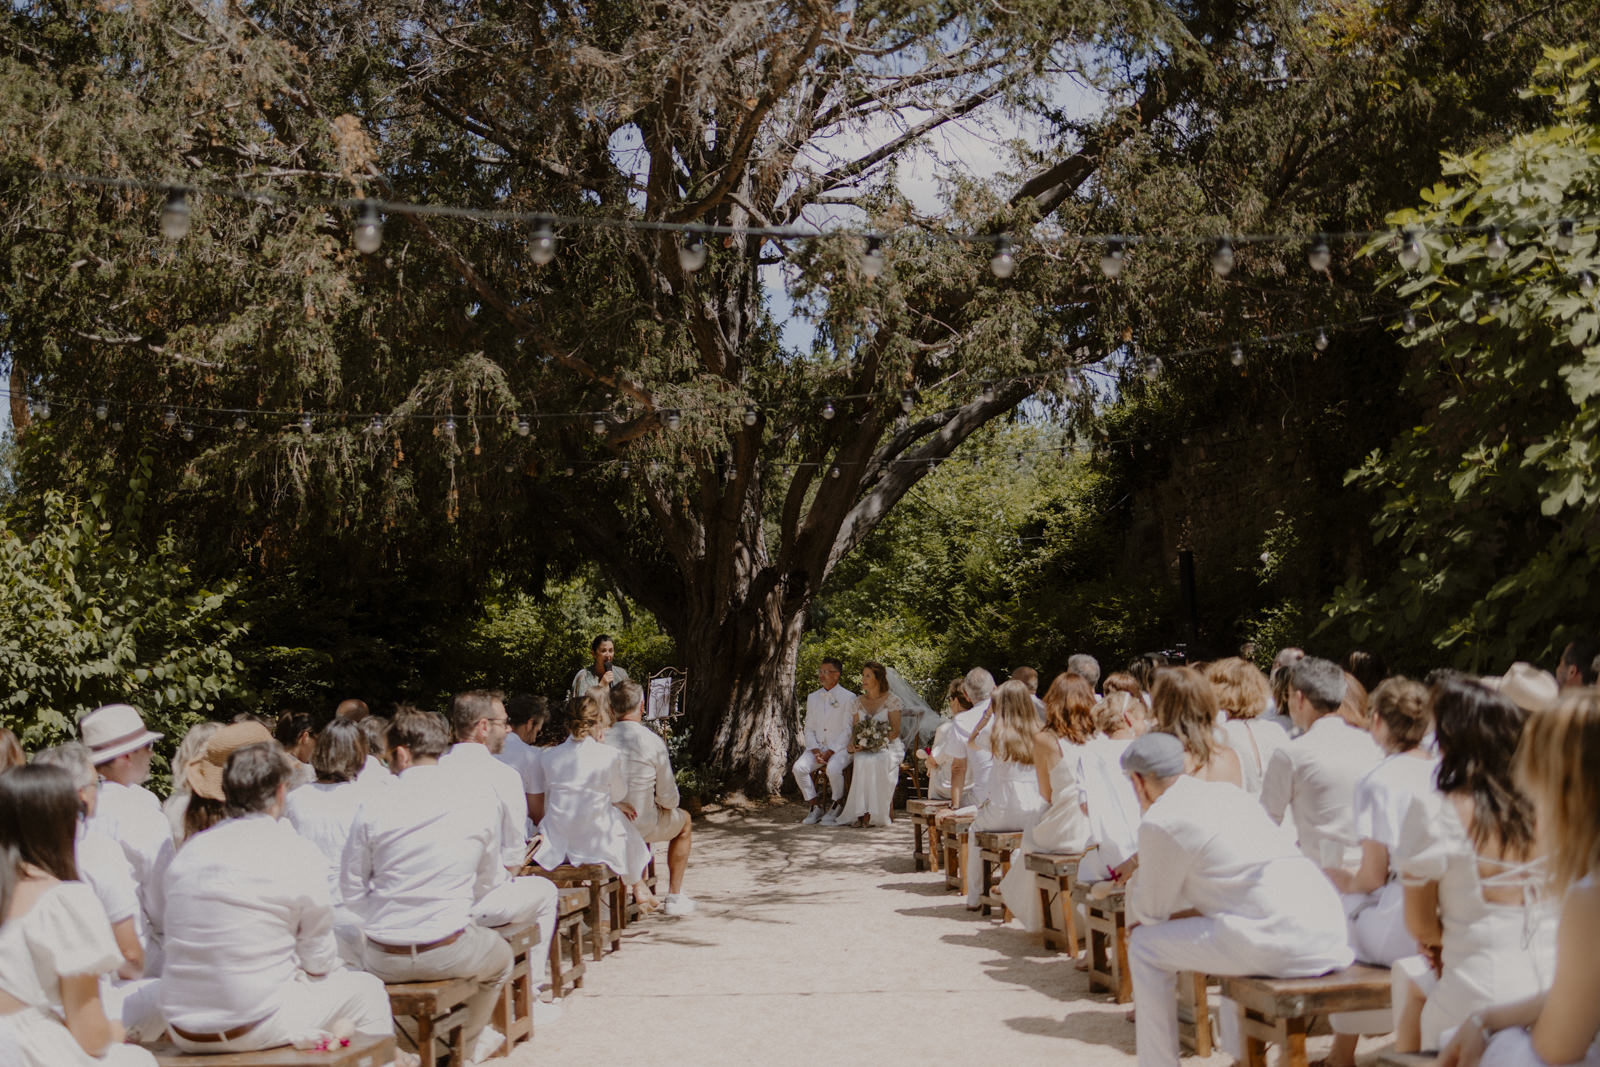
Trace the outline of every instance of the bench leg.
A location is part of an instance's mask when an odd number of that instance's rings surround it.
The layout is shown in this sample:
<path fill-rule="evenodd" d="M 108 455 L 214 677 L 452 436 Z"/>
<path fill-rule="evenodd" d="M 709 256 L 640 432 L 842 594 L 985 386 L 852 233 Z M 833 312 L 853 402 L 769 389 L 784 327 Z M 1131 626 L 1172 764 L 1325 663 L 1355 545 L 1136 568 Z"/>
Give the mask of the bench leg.
<path fill-rule="evenodd" d="M 989 901 L 992 876 L 994 867 L 988 853 L 980 853 L 980 869 L 980 913 L 984 916 L 990 916 L 992 909 Z"/>
<path fill-rule="evenodd" d="M 1115 945 L 1113 969 L 1116 991 L 1115 995 L 1117 1004 L 1132 1002 L 1131 975 L 1128 959 L 1127 933 L 1125 915 L 1119 911 L 1115 916 Z"/>
<path fill-rule="evenodd" d="M 1264 1025 L 1259 1016 L 1241 1006 L 1237 1008 L 1240 1018 L 1240 1029 L 1244 1039 L 1245 1067 L 1267 1067 L 1267 1041 L 1262 1037 L 1258 1027 Z"/>
<path fill-rule="evenodd" d="M 598 962 L 602 959 L 603 953 L 601 914 L 603 899 L 603 884 L 591 881 L 588 885 L 590 892 L 589 904 L 587 909 L 593 960 Z"/>
<path fill-rule="evenodd" d="M 1307 1067 L 1306 1041 L 1308 1020 L 1304 1017 L 1295 1017 L 1281 1021 L 1280 1026 L 1283 1037 L 1283 1055 L 1280 1067 Z"/>
<path fill-rule="evenodd" d="M 434 1021 L 430 1015 L 425 1015 L 416 1019 L 417 1029 L 417 1051 L 420 1059 L 421 1067 L 437 1067 L 437 1054 L 435 1044 Z"/>
<path fill-rule="evenodd" d="M 928 870 L 929 862 L 923 846 L 924 832 L 924 824 L 921 816 L 911 816 L 910 820 L 913 831 L 913 848 L 914 870 L 919 871 Z"/>
<path fill-rule="evenodd" d="M 943 845 L 942 836 L 933 817 L 929 815 L 927 825 L 928 829 L 930 869 L 935 872 L 940 872 L 943 868 Z"/>

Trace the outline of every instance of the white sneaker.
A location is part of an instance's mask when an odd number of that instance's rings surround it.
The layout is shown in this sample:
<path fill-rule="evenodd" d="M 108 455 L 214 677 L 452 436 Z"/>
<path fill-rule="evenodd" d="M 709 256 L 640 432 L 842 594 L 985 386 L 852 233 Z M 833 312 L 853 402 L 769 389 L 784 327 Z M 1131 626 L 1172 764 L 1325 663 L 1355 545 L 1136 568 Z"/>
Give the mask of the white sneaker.
<path fill-rule="evenodd" d="M 664 897 L 663 910 L 666 916 L 683 916 L 693 914 L 697 909 L 697 903 L 685 893 L 669 893 Z"/>
<path fill-rule="evenodd" d="M 492 1026 L 486 1024 L 475 1041 L 471 1052 L 467 1058 L 469 1063 L 478 1064 L 485 1063 L 498 1052 L 505 1042 L 504 1035 Z"/>
<path fill-rule="evenodd" d="M 823 809 L 819 806 L 813 806 L 802 822 L 802 824 L 809 825 L 817 824 L 823 817 Z"/>
<path fill-rule="evenodd" d="M 819 821 L 819 825 L 830 826 L 834 826 L 838 824 L 835 815 L 833 811 L 829 811 L 828 813 L 822 816 Z"/>

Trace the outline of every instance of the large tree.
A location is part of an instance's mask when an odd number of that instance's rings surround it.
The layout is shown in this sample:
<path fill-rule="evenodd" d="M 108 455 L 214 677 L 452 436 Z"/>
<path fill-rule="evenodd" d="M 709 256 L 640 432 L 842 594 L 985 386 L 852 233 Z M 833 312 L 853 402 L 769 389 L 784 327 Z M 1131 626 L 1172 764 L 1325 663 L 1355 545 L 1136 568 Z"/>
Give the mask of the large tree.
<path fill-rule="evenodd" d="M 1100 248 L 1071 234 L 1128 230 L 1314 229 L 1368 221 L 1378 209 L 1360 168 L 1394 166 L 1400 144 L 1491 97 L 1520 49 L 1483 46 L 1484 27 L 1515 38 L 1566 16 L 1560 3 L 1514 27 L 1505 4 L 1325 5 L 1311 12 L 1215 4 L 792 2 L 328 4 L 286 0 L 206 5 L 164 0 L 117 9 L 69 1 L 13 4 L 0 45 L 7 279 L 0 346 L 19 385 L 56 398 L 57 418 L 23 452 L 23 489 L 108 463 L 157 437 L 174 461 L 168 503 L 216 560 L 279 568 L 291 557 L 347 589 L 396 571 L 470 589 L 494 570 L 537 575 L 550 554 L 587 554 L 672 634 L 689 671 L 697 751 L 755 789 L 775 789 L 787 759 L 793 666 L 808 607 L 829 575 L 930 468 L 1030 395 L 1069 415 L 1086 405 L 1072 367 L 1143 372 L 1128 343 L 1174 348 L 1351 308 L 1350 292 L 1284 281 L 1301 252 L 1269 247 L 1246 257 L 1228 286 L 1213 281 L 1193 243 L 1140 246 L 1121 283 L 1099 275 Z M 1019 146 L 1006 179 L 955 185 L 946 218 L 921 220 L 896 191 L 895 170 L 940 129 L 1009 109 L 1038 112 L 1050 131 L 1042 145 Z M 275 191 L 276 202 L 194 195 L 190 236 L 166 246 L 153 234 L 160 196 L 27 176 L 32 168 Z M 354 213 L 307 197 L 464 205 L 565 218 L 549 264 L 528 220 L 392 213 L 378 254 L 354 250 Z M 893 235 L 881 278 L 864 269 L 860 237 L 778 242 L 750 231 L 812 219 L 820 207 Z M 811 351 L 784 350 L 762 280 L 766 266 L 782 265 L 790 299 L 818 325 Z M 1419 102 L 1408 64 L 1445 69 L 1475 50 L 1493 57 L 1469 87 Z M 1037 234 L 1010 279 L 989 273 L 989 234 Z M 687 270 L 675 230 L 603 225 L 621 221 L 708 229 L 705 267 Z M 1055 100 L 1069 78 L 1103 93 L 1104 111 L 1064 113 Z"/>

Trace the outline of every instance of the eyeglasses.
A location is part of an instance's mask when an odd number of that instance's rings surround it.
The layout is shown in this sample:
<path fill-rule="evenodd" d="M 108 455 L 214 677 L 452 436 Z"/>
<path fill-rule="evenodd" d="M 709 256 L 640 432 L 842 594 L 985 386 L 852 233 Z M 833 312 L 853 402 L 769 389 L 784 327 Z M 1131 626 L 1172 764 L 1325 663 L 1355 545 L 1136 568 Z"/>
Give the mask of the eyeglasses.
<path fill-rule="evenodd" d="M 496 719 L 491 718 L 486 720 L 491 726 L 508 727 L 509 725 L 509 718 L 503 717 Z"/>

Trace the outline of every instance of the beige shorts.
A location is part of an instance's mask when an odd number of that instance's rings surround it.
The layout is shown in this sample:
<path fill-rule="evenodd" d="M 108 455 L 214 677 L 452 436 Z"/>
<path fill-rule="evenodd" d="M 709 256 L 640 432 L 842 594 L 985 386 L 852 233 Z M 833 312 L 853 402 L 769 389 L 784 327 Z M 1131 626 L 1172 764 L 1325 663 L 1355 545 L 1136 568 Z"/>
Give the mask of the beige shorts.
<path fill-rule="evenodd" d="M 655 824 L 649 832 L 643 835 L 647 843 L 657 843 L 671 840 L 680 834 L 688 823 L 690 818 L 688 812 L 681 808 L 673 808 L 669 809 L 657 806 Z"/>

